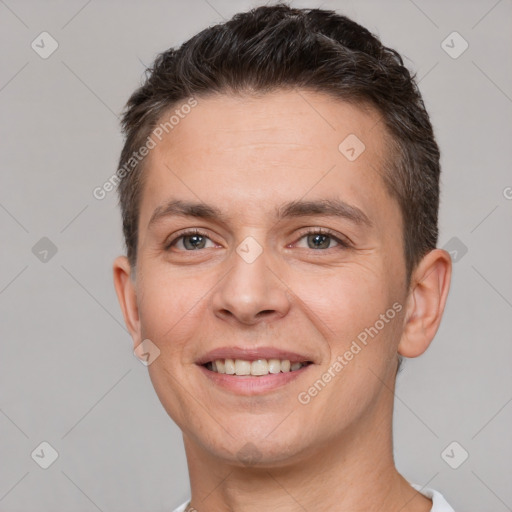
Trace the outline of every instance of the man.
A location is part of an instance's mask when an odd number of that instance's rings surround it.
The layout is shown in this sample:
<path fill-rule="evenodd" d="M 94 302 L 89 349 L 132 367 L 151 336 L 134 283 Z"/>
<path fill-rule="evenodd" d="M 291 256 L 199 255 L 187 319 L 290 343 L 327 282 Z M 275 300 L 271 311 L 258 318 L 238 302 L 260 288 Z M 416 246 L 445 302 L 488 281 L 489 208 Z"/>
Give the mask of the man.
<path fill-rule="evenodd" d="M 439 195 L 439 151 L 418 89 L 397 52 L 385 47 L 363 27 L 331 11 L 293 9 L 281 3 L 237 15 L 230 21 L 204 30 L 178 48 L 160 54 L 142 87 L 131 96 L 123 120 L 126 141 L 121 157 L 119 191 L 127 253 L 114 262 L 114 284 L 136 351 L 147 360 L 150 377 L 163 407 L 182 430 L 189 469 L 191 500 L 177 509 L 203 512 L 316 511 L 444 512 L 453 510 L 438 492 L 407 481 L 394 466 L 392 441 L 393 390 L 401 357 L 418 357 L 428 348 L 439 326 L 449 290 L 451 263 L 448 252 L 436 248 Z"/>

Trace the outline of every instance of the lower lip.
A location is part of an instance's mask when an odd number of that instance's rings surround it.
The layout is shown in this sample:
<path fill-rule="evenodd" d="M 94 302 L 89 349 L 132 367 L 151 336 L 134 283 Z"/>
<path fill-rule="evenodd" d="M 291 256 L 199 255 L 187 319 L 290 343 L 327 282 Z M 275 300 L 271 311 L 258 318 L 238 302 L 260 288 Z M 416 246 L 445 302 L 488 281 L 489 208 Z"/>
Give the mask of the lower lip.
<path fill-rule="evenodd" d="M 288 372 L 281 372 L 277 374 L 269 374 L 265 376 L 241 376 L 222 374 L 209 370 L 201 365 L 197 366 L 210 381 L 222 388 L 238 394 L 250 396 L 265 393 L 280 388 L 296 379 L 305 373 L 314 364 L 310 364 L 297 370 Z"/>

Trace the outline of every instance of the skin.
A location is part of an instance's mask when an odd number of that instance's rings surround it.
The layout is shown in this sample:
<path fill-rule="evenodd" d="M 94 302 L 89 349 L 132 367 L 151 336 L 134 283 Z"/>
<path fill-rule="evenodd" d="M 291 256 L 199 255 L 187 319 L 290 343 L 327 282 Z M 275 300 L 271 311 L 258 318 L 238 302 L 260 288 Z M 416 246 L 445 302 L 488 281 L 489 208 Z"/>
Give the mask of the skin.
<path fill-rule="evenodd" d="M 387 193 L 379 172 L 386 150 L 386 133 L 377 113 L 310 91 L 279 91 L 259 97 L 221 95 L 198 99 L 198 105 L 149 153 L 145 165 L 146 179 L 141 202 L 137 266 L 132 276 L 127 258 L 121 255 L 114 261 L 114 285 L 135 347 L 148 338 L 160 349 L 160 355 L 148 368 L 152 383 L 166 411 L 182 430 L 192 490 L 191 505 L 200 512 L 276 510 L 280 511 L 429 511 L 433 503 L 413 489 L 395 468 L 392 450 L 392 417 L 397 355 L 416 358 L 428 348 L 439 326 L 448 293 L 452 263 L 446 250 L 431 250 L 415 268 L 409 287 L 405 280 L 401 215 L 397 202 Z M 243 347 L 271 346 L 311 355 L 315 365 L 284 387 L 260 395 L 243 396 L 211 384 L 194 361 L 211 349 L 235 345 Z M 371 222 L 371 228 L 344 218 L 317 215 L 279 220 L 274 215 L 274 208 L 288 201 L 338 198 L 362 210 Z M 357 336 L 397 302 L 403 309 L 305 406 L 296 399 L 330 368 L 338 355 L 346 353 Z M 223 221 L 171 216 L 148 225 L 154 209 L 172 199 L 198 201 L 217 206 L 226 217 Z M 185 228 L 200 228 L 208 233 L 200 249 L 190 250 L 191 238 L 179 240 L 166 251 L 164 242 Z M 355 161 L 349 161 L 337 148 L 348 134 L 355 134 L 367 147 Z M 304 228 L 330 228 L 340 240 L 350 240 L 350 247 L 339 246 L 333 238 L 317 249 Z M 257 240 L 263 251 L 250 265 L 235 250 L 249 236 Z M 239 455 L 253 445 L 257 460 L 248 461 Z"/>

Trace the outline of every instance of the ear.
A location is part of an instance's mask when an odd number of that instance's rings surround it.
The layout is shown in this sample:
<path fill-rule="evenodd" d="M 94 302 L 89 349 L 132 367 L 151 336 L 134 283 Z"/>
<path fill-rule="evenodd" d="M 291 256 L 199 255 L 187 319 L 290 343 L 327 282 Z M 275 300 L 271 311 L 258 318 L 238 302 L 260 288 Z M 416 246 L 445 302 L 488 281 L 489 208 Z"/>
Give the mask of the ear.
<path fill-rule="evenodd" d="M 452 270 L 452 261 L 448 252 L 441 249 L 435 249 L 426 254 L 417 266 L 411 277 L 411 284 L 408 296 L 403 332 L 398 347 L 398 353 L 406 357 L 413 358 L 419 356 L 427 350 L 437 331 L 440 324 L 449 290 Z"/>
<path fill-rule="evenodd" d="M 141 336 L 139 316 L 135 284 L 131 277 L 131 267 L 126 256 L 120 256 L 113 262 L 113 279 L 116 292 L 122 311 L 126 325 L 132 337 L 134 350 L 140 344 L 141 340 Z"/>

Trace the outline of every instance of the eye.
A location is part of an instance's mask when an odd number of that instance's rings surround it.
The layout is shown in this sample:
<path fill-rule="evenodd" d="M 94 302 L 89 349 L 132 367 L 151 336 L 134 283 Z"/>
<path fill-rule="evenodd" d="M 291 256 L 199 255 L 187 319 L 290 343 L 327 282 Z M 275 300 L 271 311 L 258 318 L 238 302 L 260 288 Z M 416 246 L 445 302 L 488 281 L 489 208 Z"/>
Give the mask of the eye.
<path fill-rule="evenodd" d="M 171 247 L 178 246 L 179 250 L 192 251 L 205 248 L 206 242 L 209 238 L 207 234 L 198 229 L 194 229 L 183 232 L 174 238 L 166 244 L 165 249 L 170 251 Z"/>
<path fill-rule="evenodd" d="M 322 250 L 338 248 L 341 249 L 350 247 L 349 243 L 346 242 L 329 230 L 322 228 L 318 228 L 304 232 L 298 240 L 306 239 L 307 249 L 318 250 Z M 210 239 L 207 233 L 196 228 L 185 231 L 179 234 L 165 244 L 165 250 L 169 250 L 173 247 L 177 247 L 179 251 L 184 251 L 189 252 L 207 248 L 207 240 L 213 244 L 209 247 L 215 247 L 215 245 Z M 333 246 L 333 241 L 337 244 Z"/>
<path fill-rule="evenodd" d="M 321 228 L 317 228 L 319 229 L 310 230 L 306 232 L 301 235 L 300 239 L 306 238 L 307 249 L 318 250 L 336 248 L 348 248 L 349 244 L 333 234 L 330 230 L 328 230 Z M 337 244 L 332 247 L 332 241 L 333 241 Z"/>

